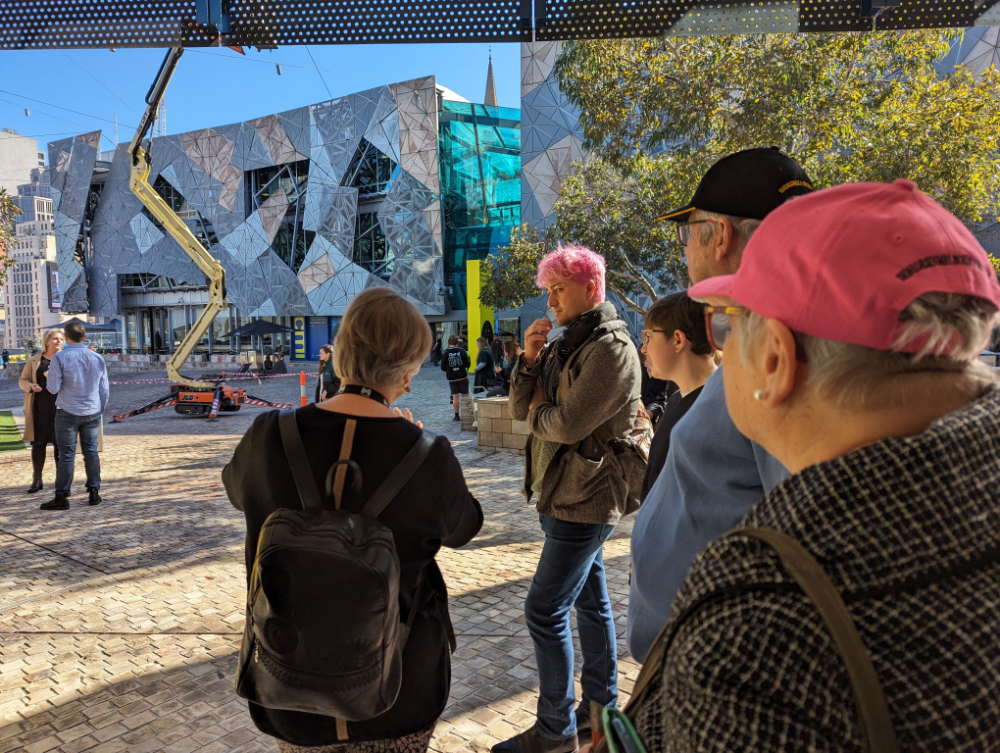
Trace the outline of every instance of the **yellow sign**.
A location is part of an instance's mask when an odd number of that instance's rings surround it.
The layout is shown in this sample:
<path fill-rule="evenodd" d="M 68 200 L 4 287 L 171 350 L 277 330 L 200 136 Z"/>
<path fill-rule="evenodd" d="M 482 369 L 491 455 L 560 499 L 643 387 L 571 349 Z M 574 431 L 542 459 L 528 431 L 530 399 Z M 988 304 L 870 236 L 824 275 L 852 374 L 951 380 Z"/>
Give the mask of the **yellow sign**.
<path fill-rule="evenodd" d="M 293 327 L 294 331 L 293 338 L 293 358 L 296 360 L 306 360 L 306 321 L 305 317 L 293 317 Z"/>

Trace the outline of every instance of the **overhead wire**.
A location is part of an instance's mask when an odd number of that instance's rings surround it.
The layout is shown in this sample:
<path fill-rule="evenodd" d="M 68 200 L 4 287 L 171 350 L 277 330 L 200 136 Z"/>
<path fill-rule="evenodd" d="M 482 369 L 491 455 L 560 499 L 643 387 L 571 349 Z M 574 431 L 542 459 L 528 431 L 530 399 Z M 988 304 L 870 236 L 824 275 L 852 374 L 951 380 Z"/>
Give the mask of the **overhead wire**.
<path fill-rule="evenodd" d="M 314 65 L 315 69 L 328 93 L 331 99 L 333 99 L 333 95 L 322 74 L 308 45 L 305 45 L 305 48 L 308 54 Z"/>
<path fill-rule="evenodd" d="M 58 120 L 78 127 L 85 130 L 90 127 L 43 111 L 35 109 L 34 112 L 41 116 Z M 0 97 L 0 102 L 4 102 L 19 107 L 23 107 L 20 103 L 14 102 Z M 105 134 L 102 129 L 101 137 L 108 140 L 113 145 L 115 145 L 113 140 Z M 48 106 L 58 107 L 59 106 L 42 103 Z M 95 116 L 89 116 L 85 115 L 85 117 L 97 117 Z M 60 134 L 49 134 L 52 135 L 62 135 Z M 30 136 L 28 138 L 36 138 Z M 61 109 L 68 109 L 66 108 L 58 108 Z"/>
<path fill-rule="evenodd" d="M 63 55 L 69 59 L 91 78 L 117 99 L 136 115 L 140 117 L 142 114 L 134 109 L 131 105 L 119 96 L 111 89 L 102 82 L 95 76 L 88 71 L 84 66 L 70 56 L 64 51 L 62 51 Z"/>
<path fill-rule="evenodd" d="M 16 93 L 0 89 L 0 93 L 5 94 L 41 104 L 50 107 L 86 117 L 110 123 L 116 122 L 110 119 L 79 111 L 64 107 Z M 134 128 L 137 126 L 120 123 L 118 124 L 128 128 Z M 17 106 L 23 106 L 18 104 Z"/>
<path fill-rule="evenodd" d="M 373 79 L 381 81 L 388 81 L 385 77 L 376 76 L 332 69 L 318 69 L 307 66 L 293 64 L 281 61 L 260 59 L 247 56 L 234 56 L 220 53 L 197 49 L 190 49 L 186 52 L 192 53 L 217 56 L 232 60 L 240 60 L 271 65 L 280 65 L 284 68 L 293 68 L 305 70 L 318 70 L 327 73 Z"/>

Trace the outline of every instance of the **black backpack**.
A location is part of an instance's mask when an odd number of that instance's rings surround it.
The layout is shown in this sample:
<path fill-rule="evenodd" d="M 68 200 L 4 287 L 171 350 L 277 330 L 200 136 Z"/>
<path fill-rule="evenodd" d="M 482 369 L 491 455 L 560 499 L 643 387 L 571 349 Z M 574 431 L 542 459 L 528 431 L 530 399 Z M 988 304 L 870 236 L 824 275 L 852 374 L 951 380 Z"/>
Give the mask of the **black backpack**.
<path fill-rule="evenodd" d="M 327 473 L 327 494 L 335 499 L 336 510 L 324 509 L 292 411 L 283 411 L 278 420 L 282 442 L 303 509 L 279 509 L 268 516 L 261 529 L 247 596 L 246 623 L 235 689 L 240 696 L 264 707 L 325 715 L 348 721 L 369 720 L 387 711 L 395 702 L 401 685 L 402 655 L 423 591 L 423 572 L 405 624 L 400 621 L 399 598 L 400 566 L 391 531 L 376 520 L 378 516 L 395 497 L 428 455 L 436 437 L 425 431 L 415 445 L 357 513 L 341 509 L 341 498 L 348 469 L 352 474 L 350 492 L 355 498 L 362 487 L 361 470 L 350 456 L 357 421 L 347 420 L 340 458 Z"/>

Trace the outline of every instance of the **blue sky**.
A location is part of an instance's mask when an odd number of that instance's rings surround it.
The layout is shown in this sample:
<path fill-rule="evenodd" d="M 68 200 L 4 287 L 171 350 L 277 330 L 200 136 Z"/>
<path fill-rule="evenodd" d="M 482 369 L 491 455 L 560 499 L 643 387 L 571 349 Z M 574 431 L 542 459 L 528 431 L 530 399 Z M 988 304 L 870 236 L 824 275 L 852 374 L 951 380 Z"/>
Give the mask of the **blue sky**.
<path fill-rule="evenodd" d="M 2 51 L 0 55 L 0 127 L 16 128 L 22 135 L 36 137 L 42 150 L 50 140 L 103 128 L 102 150 L 114 148 L 114 116 L 118 115 L 118 141 L 130 141 L 144 106 L 143 100 L 166 50 L 156 49 L 120 49 L 115 52 L 104 50 L 41 51 Z M 167 133 L 175 133 L 234 122 L 327 100 L 330 96 L 305 47 L 285 47 L 269 52 L 246 47 L 246 59 L 228 48 L 188 49 L 167 91 Z M 439 83 L 475 102 L 483 101 L 490 44 L 439 44 L 431 45 L 391 45 L 309 46 L 333 97 L 421 76 L 436 75 Z M 491 45 L 499 105 L 517 108 L 520 103 L 520 45 L 515 43 Z M 282 63 L 282 76 L 276 73 L 275 63 Z"/>

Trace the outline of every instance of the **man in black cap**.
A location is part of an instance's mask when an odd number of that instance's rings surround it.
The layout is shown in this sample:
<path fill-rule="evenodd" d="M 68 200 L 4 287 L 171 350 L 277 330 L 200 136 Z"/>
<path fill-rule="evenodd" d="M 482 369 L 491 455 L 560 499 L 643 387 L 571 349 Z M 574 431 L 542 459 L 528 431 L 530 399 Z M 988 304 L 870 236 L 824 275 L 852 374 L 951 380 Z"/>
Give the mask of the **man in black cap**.
<path fill-rule="evenodd" d="M 673 428 L 666 462 L 637 515 L 631 538 L 632 571 L 627 629 L 629 652 L 641 663 L 669 615 L 673 599 L 698 551 L 736 526 L 745 513 L 788 475 L 786 470 L 760 447 L 738 432 L 727 412 L 721 367 L 709 378 L 693 407 Z M 690 203 L 659 218 L 677 223 L 678 234 L 684 245 L 691 283 L 737 272 L 745 245 L 764 217 L 784 202 L 813 190 L 811 180 L 795 161 L 775 148 L 744 150 L 721 159 L 705 173 Z M 669 337 L 672 333 L 653 333 L 652 337 Z"/>

